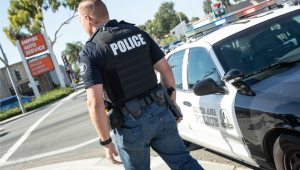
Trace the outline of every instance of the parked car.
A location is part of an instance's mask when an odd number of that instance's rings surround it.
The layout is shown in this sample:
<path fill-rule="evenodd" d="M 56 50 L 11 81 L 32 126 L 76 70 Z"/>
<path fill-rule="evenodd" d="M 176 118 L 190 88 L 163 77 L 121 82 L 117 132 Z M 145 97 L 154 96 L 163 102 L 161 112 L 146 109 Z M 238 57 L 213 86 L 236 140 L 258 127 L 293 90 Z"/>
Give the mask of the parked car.
<path fill-rule="evenodd" d="M 12 108 L 19 105 L 19 100 L 18 102 L 17 96 L 14 96 L 7 98 L 0 101 L 0 111 L 5 109 Z M 32 102 L 34 99 L 34 97 L 30 96 L 22 96 L 24 95 L 21 96 L 23 103 L 30 102 Z"/>
<path fill-rule="evenodd" d="M 170 52 L 169 45 L 167 45 L 162 47 L 161 46 L 161 50 L 166 54 L 168 54 Z"/>
<path fill-rule="evenodd" d="M 184 44 L 186 44 L 180 40 L 178 40 L 173 42 L 172 42 L 169 47 L 170 51 L 171 51 L 180 46 Z"/>

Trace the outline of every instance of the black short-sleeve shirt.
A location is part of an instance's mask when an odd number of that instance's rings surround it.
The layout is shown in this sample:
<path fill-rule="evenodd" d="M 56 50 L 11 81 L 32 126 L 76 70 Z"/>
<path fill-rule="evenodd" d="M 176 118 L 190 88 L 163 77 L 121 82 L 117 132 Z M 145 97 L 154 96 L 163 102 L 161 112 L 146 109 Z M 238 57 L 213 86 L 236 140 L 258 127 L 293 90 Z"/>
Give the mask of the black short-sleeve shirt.
<path fill-rule="evenodd" d="M 93 85 L 99 84 L 103 84 L 102 71 L 105 67 L 106 63 L 106 57 L 104 52 L 96 43 L 92 42 L 87 42 L 83 48 L 78 59 L 80 67 L 80 72 L 84 82 L 86 88 Z M 145 32 L 144 31 L 144 36 L 149 40 L 150 44 L 150 51 L 152 59 L 153 65 L 155 64 L 165 56 L 161 49 L 159 47 L 151 37 Z M 108 28 L 109 27 L 115 27 L 119 25 L 119 22 L 116 20 L 111 20 L 105 24 L 104 27 Z M 100 26 L 96 29 L 100 29 L 104 26 Z"/>

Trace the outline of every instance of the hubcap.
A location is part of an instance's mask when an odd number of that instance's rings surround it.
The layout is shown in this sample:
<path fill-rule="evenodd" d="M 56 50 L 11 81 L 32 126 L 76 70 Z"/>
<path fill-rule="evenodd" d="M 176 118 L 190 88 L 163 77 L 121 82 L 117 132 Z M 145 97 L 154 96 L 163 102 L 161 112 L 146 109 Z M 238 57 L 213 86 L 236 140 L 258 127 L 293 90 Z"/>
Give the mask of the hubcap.
<path fill-rule="evenodd" d="M 291 149 L 287 152 L 286 153 L 284 157 L 285 159 L 285 164 L 286 170 L 300 170 L 300 150 L 293 148 L 295 149 Z"/>
<path fill-rule="evenodd" d="M 293 152 L 291 156 L 290 161 L 291 169 L 294 170 L 300 170 L 300 150 L 297 150 Z"/>

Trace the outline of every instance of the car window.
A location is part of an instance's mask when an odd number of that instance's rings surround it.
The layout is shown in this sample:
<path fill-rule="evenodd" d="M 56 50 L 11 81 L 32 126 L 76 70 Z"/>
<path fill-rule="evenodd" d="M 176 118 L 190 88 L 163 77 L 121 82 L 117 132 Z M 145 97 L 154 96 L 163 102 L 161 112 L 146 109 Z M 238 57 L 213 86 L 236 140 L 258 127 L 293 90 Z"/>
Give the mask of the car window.
<path fill-rule="evenodd" d="M 181 89 L 183 88 L 182 85 L 182 69 L 183 61 L 185 50 L 178 52 L 173 54 L 173 55 L 169 57 L 168 62 L 170 66 L 172 69 L 174 75 L 176 87 L 177 89 Z"/>
<path fill-rule="evenodd" d="M 1 107 L 3 107 L 9 105 L 13 103 L 13 100 L 11 99 L 6 100 L 1 102 Z"/>
<path fill-rule="evenodd" d="M 226 72 L 232 69 L 239 69 L 243 72 L 245 76 L 249 75 L 269 66 L 281 62 L 285 62 L 300 59 L 300 10 L 295 11 L 273 19 L 269 20 L 245 30 L 221 41 L 214 45 L 214 48 Z"/>
<path fill-rule="evenodd" d="M 192 48 L 194 49 L 190 49 L 188 61 L 188 87 L 189 89 L 193 89 L 194 84 L 198 81 L 205 80 L 203 79 L 212 78 L 217 84 L 218 80 L 218 76 L 217 71 L 211 59 L 209 54 L 205 49 L 201 48 Z"/>

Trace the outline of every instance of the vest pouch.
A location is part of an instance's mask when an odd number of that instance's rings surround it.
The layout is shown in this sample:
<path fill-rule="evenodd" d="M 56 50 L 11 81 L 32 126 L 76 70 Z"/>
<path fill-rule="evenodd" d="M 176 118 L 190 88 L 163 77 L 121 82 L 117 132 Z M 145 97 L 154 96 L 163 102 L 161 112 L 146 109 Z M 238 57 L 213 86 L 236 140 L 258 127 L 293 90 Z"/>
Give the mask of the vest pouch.
<path fill-rule="evenodd" d="M 158 84 L 158 86 L 152 90 L 151 89 L 149 96 L 150 94 L 150 96 L 153 100 L 154 101 L 161 107 L 164 106 L 166 101 L 165 100 L 163 88 L 165 88 L 160 84 Z"/>
<path fill-rule="evenodd" d="M 140 119 L 138 118 L 142 117 L 143 113 L 142 115 L 142 106 L 138 98 L 136 98 L 138 97 L 134 98 L 130 100 L 125 103 L 125 107 L 126 107 L 128 111 L 134 119 Z"/>

